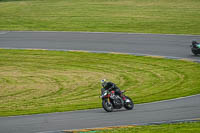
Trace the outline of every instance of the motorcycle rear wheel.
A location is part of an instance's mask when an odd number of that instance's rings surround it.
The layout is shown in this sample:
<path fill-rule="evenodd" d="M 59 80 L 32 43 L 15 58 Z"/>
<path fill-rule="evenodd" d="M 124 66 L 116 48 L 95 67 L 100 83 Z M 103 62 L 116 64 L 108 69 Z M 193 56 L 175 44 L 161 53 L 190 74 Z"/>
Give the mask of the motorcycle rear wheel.
<path fill-rule="evenodd" d="M 127 99 L 131 101 L 127 103 L 125 101 L 124 107 L 128 110 L 132 110 L 134 108 L 134 104 L 131 98 L 130 98 L 126 96 L 126 101 Z"/>

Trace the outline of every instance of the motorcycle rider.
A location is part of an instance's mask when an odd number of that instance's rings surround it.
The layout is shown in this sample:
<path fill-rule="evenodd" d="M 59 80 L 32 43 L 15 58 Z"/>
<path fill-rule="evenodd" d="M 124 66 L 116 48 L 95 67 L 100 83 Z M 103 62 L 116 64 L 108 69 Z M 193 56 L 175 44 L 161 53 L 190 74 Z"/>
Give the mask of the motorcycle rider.
<path fill-rule="evenodd" d="M 198 42 L 194 41 L 192 41 L 192 46 L 195 48 L 197 48 L 197 44 L 200 44 Z"/>
<path fill-rule="evenodd" d="M 111 91 L 111 90 L 115 91 L 115 94 L 118 95 L 124 99 L 124 98 L 121 91 L 120 90 L 116 85 L 117 84 L 115 84 L 111 82 L 107 82 L 106 79 L 102 79 L 104 80 L 101 80 L 101 83 L 103 88 L 101 90 L 102 95 L 104 91 L 107 90 Z"/>

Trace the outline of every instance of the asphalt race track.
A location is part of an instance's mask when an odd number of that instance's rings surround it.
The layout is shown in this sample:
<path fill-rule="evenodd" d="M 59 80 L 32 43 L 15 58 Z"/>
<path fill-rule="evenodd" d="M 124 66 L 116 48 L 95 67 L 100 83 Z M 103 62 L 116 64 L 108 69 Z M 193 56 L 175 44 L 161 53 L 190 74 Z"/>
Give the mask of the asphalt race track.
<path fill-rule="evenodd" d="M 200 60 L 200 56 L 193 56 L 190 47 L 192 40 L 200 41 L 200 36 L 190 35 L 169 35 L 147 34 L 138 34 L 116 33 L 90 33 L 84 32 L 86 33 L 76 32 L 5 32 L 1 31 L 0 34 L 0 48 L 28 48 L 60 50 L 85 50 L 90 51 L 111 52 L 115 52 L 132 53 L 142 55 L 151 55 L 166 56 L 174 58 L 174 57 L 183 58 L 188 58 L 198 60 Z"/>
<path fill-rule="evenodd" d="M 64 32 L 14 32 L 0 31 L 0 48 L 16 48 L 39 49 L 62 50 L 82 50 L 100 52 L 116 52 L 129 53 L 139 55 L 147 55 L 164 56 L 170 58 L 175 58 L 179 59 L 184 58 L 200 61 L 200 56 L 193 56 L 189 46 L 192 40 L 200 41 L 200 36 L 190 35 L 169 35 L 147 34 L 137 34 L 115 33 L 98 33 Z M 44 114 L 6 117 L 0 117 L 0 133 L 30 133 L 52 131 L 59 131 L 71 129 L 75 129 L 99 127 L 110 126 L 138 124 L 143 124 L 165 122 L 171 122 L 179 120 L 200 120 L 200 94 L 198 95 L 170 100 L 144 104 L 136 104 L 134 110 L 129 111 L 121 110 L 110 113 L 105 112 L 103 109 L 98 109 L 68 112 Z"/>
<path fill-rule="evenodd" d="M 56 131 L 73 129 L 88 128 L 120 125 L 141 124 L 151 123 L 164 122 L 171 122 L 179 120 L 196 120 L 200 118 L 200 94 L 195 96 L 189 97 L 181 99 L 172 100 L 152 103 L 144 104 L 139 104 L 135 105 L 135 109 L 130 111 L 122 110 L 109 113 L 106 112 L 102 109 L 87 110 L 71 112 L 56 113 L 21 116 L 5 117 L 0 117 L 0 133 L 32 133 L 39 132 Z"/>

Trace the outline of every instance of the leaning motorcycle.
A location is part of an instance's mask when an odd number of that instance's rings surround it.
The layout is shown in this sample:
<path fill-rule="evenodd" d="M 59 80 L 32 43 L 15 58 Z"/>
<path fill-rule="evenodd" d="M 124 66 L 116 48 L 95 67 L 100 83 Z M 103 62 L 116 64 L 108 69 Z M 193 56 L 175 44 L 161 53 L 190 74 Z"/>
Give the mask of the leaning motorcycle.
<path fill-rule="evenodd" d="M 200 54 L 200 43 L 195 42 L 194 44 L 190 45 L 192 53 L 195 55 L 196 55 Z"/>
<path fill-rule="evenodd" d="M 105 90 L 100 97 L 101 97 L 102 101 L 102 105 L 105 111 L 110 112 L 112 112 L 114 108 L 115 109 L 121 109 L 123 107 L 128 110 L 132 110 L 134 106 L 134 104 L 131 98 L 128 97 L 123 94 L 124 92 L 123 90 L 122 93 L 122 97 L 118 96 L 120 95 L 115 95 L 115 91 L 113 91 Z"/>

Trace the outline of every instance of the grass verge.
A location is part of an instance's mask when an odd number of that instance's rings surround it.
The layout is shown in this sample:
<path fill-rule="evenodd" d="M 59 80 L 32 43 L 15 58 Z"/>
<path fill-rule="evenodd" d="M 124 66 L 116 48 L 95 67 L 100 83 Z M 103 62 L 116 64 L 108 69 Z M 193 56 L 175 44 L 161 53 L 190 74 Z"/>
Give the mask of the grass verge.
<path fill-rule="evenodd" d="M 140 103 L 149 102 L 168 99 L 191 95 L 200 93 L 200 81 L 195 79 L 200 79 L 200 64 L 187 61 L 174 60 L 139 56 L 116 54 L 103 54 L 79 52 L 51 51 L 41 50 L 10 50 L 0 49 L 0 116 L 18 115 L 39 113 L 56 112 L 85 109 L 96 108 L 101 107 L 101 100 L 99 98 L 101 86 L 99 81 L 104 78 L 105 78 L 115 83 L 123 90 L 123 89 L 127 90 L 126 95 L 130 96 L 136 103 Z"/>
<path fill-rule="evenodd" d="M 199 133 L 200 131 L 200 122 L 187 122 L 185 123 L 168 124 L 154 125 L 138 126 L 132 126 L 124 128 L 119 128 L 107 130 L 92 131 L 90 132 L 101 133 L 159 133 L 157 132 L 162 133 Z M 79 131 L 75 132 L 72 133 L 80 133 Z M 80 132 L 82 133 L 86 133 L 87 132 L 82 131 L 84 132 Z"/>
<path fill-rule="evenodd" d="M 196 29 L 200 29 L 200 7 L 199 9 L 200 1 L 198 0 L 0 0 L 0 30 L 18 30 L 41 31 L 39 30 L 48 31 L 85 31 L 96 32 L 94 31 L 103 32 L 123 32 L 146 33 L 155 33 L 188 34 L 200 34 L 200 31 Z"/>

